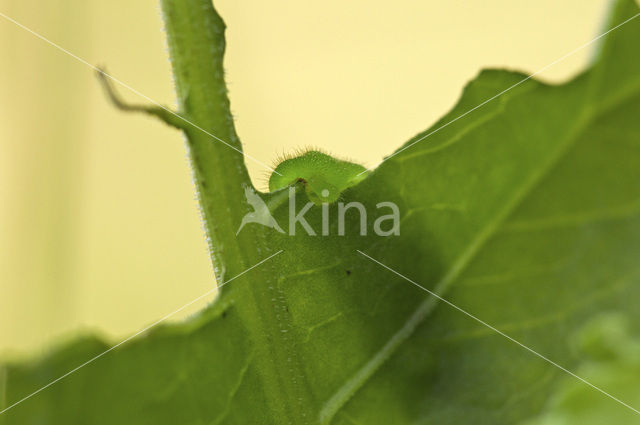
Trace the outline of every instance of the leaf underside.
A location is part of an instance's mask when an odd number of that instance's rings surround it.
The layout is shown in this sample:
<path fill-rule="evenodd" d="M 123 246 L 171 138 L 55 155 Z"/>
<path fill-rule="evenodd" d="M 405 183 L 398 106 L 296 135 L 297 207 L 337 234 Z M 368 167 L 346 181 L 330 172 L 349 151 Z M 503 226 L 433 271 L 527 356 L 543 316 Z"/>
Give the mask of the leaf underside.
<path fill-rule="evenodd" d="M 343 202 L 360 201 L 372 215 L 380 201 L 396 202 L 402 214 L 400 237 L 358 236 L 359 217 L 348 214 L 347 236 L 337 236 L 337 223 L 331 223 L 330 236 L 286 235 L 252 224 L 260 238 L 268 241 L 265 257 L 281 249 L 283 253 L 225 286 L 215 303 L 185 323 L 161 326 L 109 353 L 0 416 L 3 424 L 288 424 L 512 424 L 539 414 L 564 372 L 359 254 L 360 250 L 570 370 L 582 359 L 567 340 L 587 319 L 613 310 L 624 314 L 632 324 L 640 322 L 640 148 L 640 63 L 637 59 L 640 25 L 637 19 L 607 35 L 594 66 L 564 85 L 549 85 L 530 79 L 388 160 L 362 182 L 343 193 Z M 0 387 L 0 403 L 8 406 L 109 347 L 95 338 L 85 338 L 61 348 L 38 361 L 7 365 Z M 502 70 L 486 70 L 466 86 L 458 104 L 423 136 L 524 79 L 526 75 Z M 610 21 L 610 28 L 639 12 L 633 0 L 619 1 Z M 263 337 L 250 325 L 258 320 L 274 324 L 281 331 Z M 270 294 L 269 309 L 255 310 L 257 289 Z M 321 207 L 313 207 L 306 217 L 313 228 L 321 229 Z M 282 205 L 273 214 L 281 225 L 287 222 L 287 205 Z M 634 419 L 636 414 L 620 405 L 622 417 Z M 333 205 L 329 217 L 338 217 Z"/>

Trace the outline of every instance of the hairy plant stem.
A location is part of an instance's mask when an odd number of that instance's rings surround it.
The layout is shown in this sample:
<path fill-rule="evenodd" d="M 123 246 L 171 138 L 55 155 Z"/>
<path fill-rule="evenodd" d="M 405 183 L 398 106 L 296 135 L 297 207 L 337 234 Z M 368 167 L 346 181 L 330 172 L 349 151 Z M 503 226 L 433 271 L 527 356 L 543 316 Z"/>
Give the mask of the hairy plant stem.
<path fill-rule="evenodd" d="M 244 187 L 252 185 L 241 152 L 242 147 L 235 131 L 225 84 L 222 59 L 225 47 L 224 34 L 225 25 L 214 9 L 211 0 L 161 0 L 180 109 L 179 114 L 202 129 L 186 124 L 182 128 L 185 132 L 214 265 L 219 283 L 242 272 L 281 248 L 271 246 L 261 226 L 251 226 L 236 236 L 241 217 L 249 210 L 244 199 Z M 267 399 L 272 419 L 258 418 L 262 423 L 307 423 L 306 410 L 311 404 L 311 396 L 300 365 L 291 365 L 292 342 L 282 340 L 282 319 L 274 313 L 273 294 L 279 272 L 279 261 L 271 260 L 261 267 L 267 278 L 260 281 L 245 277 L 224 288 L 226 295 L 233 291 L 248 291 L 251 302 L 244 302 L 234 306 L 252 336 L 255 353 L 255 370 L 263 387 L 251 390 Z M 210 133 L 228 143 L 230 147 L 205 132 Z"/>
<path fill-rule="evenodd" d="M 219 268 L 238 266 L 240 270 L 249 265 L 242 261 L 248 253 L 241 252 L 234 234 L 234 215 L 244 211 L 242 185 L 249 185 L 250 181 L 241 151 L 242 147 L 235 130 L 225 86 L 222 59 L 225 47 L 224 34 L 224 24 L 213 8 L 210 0 L 161 0 L 181 116 L 234 147 L 238 152 L 195 127 L 185 124 L 184 129 L 186 136 L 197 189 L 207 230 L 218 281 L 224 278 L 225 271 Z"/>

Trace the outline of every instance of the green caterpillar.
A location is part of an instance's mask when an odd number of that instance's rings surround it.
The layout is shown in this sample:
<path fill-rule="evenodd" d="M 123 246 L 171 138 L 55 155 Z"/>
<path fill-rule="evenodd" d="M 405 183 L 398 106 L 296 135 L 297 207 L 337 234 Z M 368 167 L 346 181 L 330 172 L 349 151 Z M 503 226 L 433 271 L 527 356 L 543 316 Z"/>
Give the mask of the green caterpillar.
<path fill-rule="evenodd" d="M 308 150 L 293 158 L 286 158 L 278 164 L 269 179 L 269 191 L 275 191 L 299 182 L 303 184 L 309 199 L 316 204 L 336 202 L 343 191 L 363 180 L 368 174 L 367 169 L 361 165 L 344 160 L 337 159 L 317 150 Z"/>

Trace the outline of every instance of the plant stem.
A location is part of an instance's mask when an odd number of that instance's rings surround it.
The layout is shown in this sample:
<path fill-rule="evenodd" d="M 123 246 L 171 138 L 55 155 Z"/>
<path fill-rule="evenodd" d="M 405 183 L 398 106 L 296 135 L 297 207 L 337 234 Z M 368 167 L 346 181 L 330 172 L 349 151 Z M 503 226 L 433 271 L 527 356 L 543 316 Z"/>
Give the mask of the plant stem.
<path fill-rule="evenodd" d="M 242 216 L 246 211 L 243 195 L 243 186 L 251 184 L 242 153 L 242 147 L 235 130 L 225 84 L 222 59 L 225 48 L 224 33 L 225 25 L 213 8 L 210 0 L 161 0 L 162 6 L 181 116 L 224 141 L 233 148 L 192 126 L 184 126 L 195 180 L 200 200 L 216 275 L 219 283 L 224 280 L 225 268 L 234 268 L 236 273 L 248 266 L 247 261 L 253 255 L 241 251 L 234 233 L 236 225 L 233 217 Z"/>
<path fill-rule="evenodd" d="M 236 236 L 242 216 L 249 211 L 244 198 L 244 188 L 251 184 L 241 151 L 242 147 L 235 131 L 226 90 L 222 61 L 225 47 L 223 22 L 214 10 L 211 0 L 161 0 L 179 102 L 179 115 L 229 144 L 232 148 L 193 126 L 184 126 L 208 236 L 217 280 L 222 283 L 226 272 L 228 277 L 235 276 L 278 250 L 263 230 L 263 226 L 251 226 Z M 260 387 L 250 390 L 265 399 L 269 407 L 262 418 L 256 418 L 262 423 L 308 423 L 308 411 L 312 397 L 301 366 L 290 358 L 296 348 L 292 340 L 283 336 L 283 318 L 273 311 L 275 307 L 282 309 L 282 305 L 274 305 L 274 299 L 282 264 L 278 258 L 261 266 L 263 279 L 242 279 L 224 288 L 224 292 L 240 300 L 234 307 L 250 334 L 255 352 L 251 372 L 259 374 Z"/>

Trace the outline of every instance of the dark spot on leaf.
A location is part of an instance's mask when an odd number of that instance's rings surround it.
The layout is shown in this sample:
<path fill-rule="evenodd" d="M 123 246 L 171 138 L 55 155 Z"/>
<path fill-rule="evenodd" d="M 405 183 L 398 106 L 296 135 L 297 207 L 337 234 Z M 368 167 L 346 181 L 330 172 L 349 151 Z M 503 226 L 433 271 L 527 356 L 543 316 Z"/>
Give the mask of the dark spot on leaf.
<path fill-rule="evenodd" d="M 346 270 L 346 275 L 349 276 L 351 275 L 351 271 L 350 270 Z"/>

